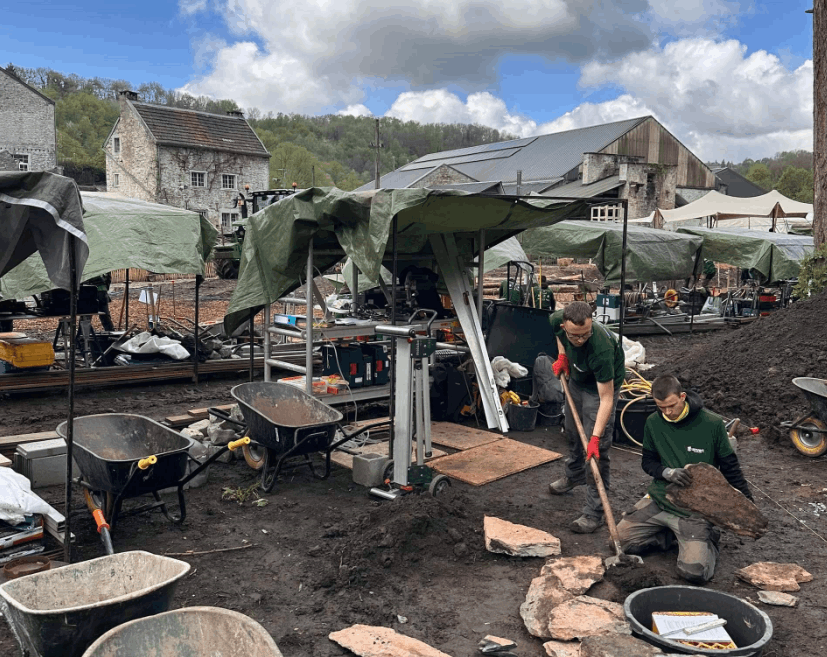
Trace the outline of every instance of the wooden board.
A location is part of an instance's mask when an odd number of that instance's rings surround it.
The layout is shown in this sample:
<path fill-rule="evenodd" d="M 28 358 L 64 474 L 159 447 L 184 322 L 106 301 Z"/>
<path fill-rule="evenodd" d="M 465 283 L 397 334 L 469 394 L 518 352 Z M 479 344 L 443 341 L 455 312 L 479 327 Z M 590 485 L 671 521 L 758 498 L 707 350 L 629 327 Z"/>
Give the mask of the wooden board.
<path fill-rule="evenodd" d="M 206 419 L 208 415 L 209 408 L 198 408 L 194 409 L 187 410 L 188 415 L 193 417 L 195 421 L 202 419 Z M 224 411 L 228 413 L 231 412 L 235 404 L 226 404 L 224 405 L 215 406 L 216 409 Z"/>
<path fill-rule="evenodd" d="M 480 486 L 530 468 L 562 458 L 561 454 L 548 450 L 521 443 L 507 438 L 437 459 L 430 463 L 431 467 L 438 472 L 472 485 Z"/>
<path fill-rule="evenodd" d="M 187 426 L 198 420 L 189 415 L 182 415 L 180 416 L 169 416 L 165 418 L 163 422 L 172 428 L 178 428 Z"/>
<path fill-rule="evenodd" d="M 362 454 L 372 453 L 388 456 L 388 442 L 381 442 L 374 444 L 366 445 L 354 450 Z M 340 451 L 334 451 L 331 455 L 331 461 L 348 469 L 353 470 L 353 455 Z M 425 459 L 427 463 L 434 459 L 445 456 L 447 452 L 433 448 L 431 457 Z M 412 463 L 416 462 L 416 454 L 415 449 L 412 452 Z"/>
<path fill-rule="evenodd" d="M 6 436 L 0 437 L 0 450 L 14 450 L 17 445 L 32 442 L 55 439 L 60 437 L 55 430 L 42 432 Z"/>
<path fill-rule="evenodd" d="M 0 454 L 0 467 L 11 467 L 12 463 L 12 461 L 4 456 Z"/>
<path fill-rule="evenodd" d="M 431 428 L 432 443 L 458 450 L 466 450 L 503 439 L 503 435 L 449 422 L 432 422 Z"/>

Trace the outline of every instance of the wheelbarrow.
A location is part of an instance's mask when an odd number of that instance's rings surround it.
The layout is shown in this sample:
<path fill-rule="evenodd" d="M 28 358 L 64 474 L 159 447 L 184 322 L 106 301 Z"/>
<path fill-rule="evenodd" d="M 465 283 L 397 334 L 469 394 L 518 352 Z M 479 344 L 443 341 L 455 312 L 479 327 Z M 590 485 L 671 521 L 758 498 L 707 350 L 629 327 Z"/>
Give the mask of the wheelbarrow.
<path fill-rule="evenodd" d="M 88 648 L 82 657 L 116 657 L 127 655 L 146 657 L 164 657 L 190 655 L 201 655 L 213 657 L 283 657 L 272 638 L 260 624 L 243 614 L 223 608 L 207 607 L 189 607 L 154 615 L 125 623 L 107 632 Z"/>
<path fill-rule="evenodd" d="M 790 437 L 794 446 L 803 454 L 813 458 L 821 456 L 827 452 L 827 380 L 808 377 L 796 377 L 791 382 L 803 393 L 810 405 L 810 409 L 796 420 L 792 422 L 782 422 L 780 426 L 790 430 Z"/>
<path fill-rule="evenodd" d="M 191 457 L 188 452 L 191 440 L 151 419 L 139 415 L 123 414 L 101 414 L 79 417 L 74 420 L 73 442 L 75 447 L 73 454 L 82 475 L 76 480 L 83 488 L 85 500 L 96 521 L 107 553 L 113 554 L 110 533 L 119 517 L 159 509 L 172 523 L 179 524 L 187 517 L 183 486 L 229 449 L 236 449 L 248 443 L 249 438 L 231 442 L 202 462 Z M 137 497 L 151 493 L 156 502 L 132 509 L 127 513 L 122 513 L 122 506 L 125 499 Z M 173 487 L 177 488 L 178 515 L 171 514 L 158 491 Z M 57 426 L 57 432 L 61 437 L 66 438 L 66 422 Z M 194 461 L 197 466 L 187 475 L 188 460 Z"/>
<path fill-rule="evenodd" d="M 142 551 L 131 551 L 78 563 L 12 580 L 0 586 L 0 608 L 7 619 L 25 657 L 80 657 L 87 648 L 102 635 L 122 623 L 169 610 L 176 585 L 190 570 L 190 564 L 179 560 Z"/>
<path fill-rule="evenodd" d="M 261 487 L 264 492 L 271 492 L 278 476 L 283 470 L 307 466 L 314 477 L 326 480 L 331 469 L 331 453 L 346 442 L 371 429 L 389 424 L 389 420 L 378 421 L 348 434 L 343 428 L 343 414 L 298 387 L 277 382 L 252 382 L 238 385 L 231 389 L 231 396 L 238 402 L 244 421 L 239 421 L 219 409 L 210 408 L 209 413 L 242 428 L 252 443 L 245 446 L 245 458 L 250 466 L 262 472 Z M 310 456 L 316 453 L 324 453 L 324 470 L 320 475 L 317 471 Z M 334 442 L 337 429 L 341 431 L 344 437 Z"/>

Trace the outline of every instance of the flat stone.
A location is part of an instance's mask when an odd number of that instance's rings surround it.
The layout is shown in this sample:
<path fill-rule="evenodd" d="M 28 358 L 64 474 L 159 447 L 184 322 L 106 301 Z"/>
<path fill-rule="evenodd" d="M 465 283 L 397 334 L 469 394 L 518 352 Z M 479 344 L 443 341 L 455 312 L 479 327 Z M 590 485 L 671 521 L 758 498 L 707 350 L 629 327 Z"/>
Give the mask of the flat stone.
<path fill-rule="evenodd" d="M 601 581 L 605 572 L 603 561 L 599 556 L 580 556 L 572 557 L 549 559 L 541 571 L 541 575 L 553 575 L 557 577 L 563 587 L 575 595 L 583 595 L 595 583 Z"/>
<path fill-rule="evenodd" d="M 491 552 L 523 557 L 546 557 L 561 554 L 560 540 L 549 533 L 533 528 L 512 523 L 498 518 L 486 516 L 484 520 L 484 528 L 486 549 Z"/>
<path fill-rule="evenodd" d="M 783 564 L 771 562 L 758 562 L 746 567 L 735 571 L 737 577 L 765 591 L 800 591 L 799 583 L 812 581 L 813 576 L 798 565 L 791 563 Z"/>
<path fill-rule="evenodd" d="M 551 611 L 548 626 L 552 638 L 562 640 L 581 639 L 588 636 L 607 634 L 631 634 L 630 625 L 624 620 L 623 607 L 619 604 L 587 596 L 579 596 L 571 600 L 564 602 Z"/>
<path fill-rule="evenodd" d="M 203 434 L 211 424 L 209 419 L 202 419 L 204 420 L 197 421 L 189 425 L 188 428 L 202 433 Z"/>
<path fill-rule="evenodd" d="M 558 577 L 551 573 L 545 573 L 532 580 L 525 601 L 520 607 L 520 613 L 528 632 L 534 636 L 542 638 L 551 638 L 552 634 L 549 627 L 549 623 L 553 610 L 562 603 L 573 599 L 574 595 L 563 587 Z"/>
<path fill-rule="evenodd" d="M 758 508 L 739 491 L 731 486 L 720 471 L 712 465 L 704 463 L 689 464 L 686 469 L 692 474 L 692 484 L 686 488 L 671 484 L 666 487 L 666 497 L 673 504 L 700 514 L 713 524 L 743 536 L 758 538 L 766 532 L 769 523 Z"/>
<path fill-rule="evenodd" d="M 450 656 L 420 641 L 398 633 L 389 628 L 363 625 L 357 624 L 339 631 L 330 633 L 328 638 L 344 648 L 363 657 L 450 657 Z"/>
<path fill-rule="evenodd" d="M 500 654 L 517 646 L 516 642 L 511 640 L 490 635 L 486 635 L 479 643 L 478 646 L 481 652 L 485 654 Z"/>
<path fill-rule="evenodd" d="M 183 436 L 196 440 L 200 442 L 205 438 L 204 434 L 200 431 L 196 430 L 191 427 L 186 427 L 180 430 L 180 432 Z"/>
<path fill-rule="evenodd" d="M 758 592 L 758 596 L 761 602 L 772 605 L 793 607 L 797 605 L 798 598 L 789 594 L 776 591 L 766 591 L 762 590 Z"/>
<path fill-rule="evenodd" d="M 579 657 L 649 657 L 660 656 L 664 654 L 660 649 L 643 641 L 627 635 L 610 635 L 590 636 L 582 639 Z"/>
<path fill-rule="evenodd" d="M 547 657 L 580 657 L 581 644 L 578 642 L 563 642 L 554 640 L 544 643 L 543 646 Z"/>

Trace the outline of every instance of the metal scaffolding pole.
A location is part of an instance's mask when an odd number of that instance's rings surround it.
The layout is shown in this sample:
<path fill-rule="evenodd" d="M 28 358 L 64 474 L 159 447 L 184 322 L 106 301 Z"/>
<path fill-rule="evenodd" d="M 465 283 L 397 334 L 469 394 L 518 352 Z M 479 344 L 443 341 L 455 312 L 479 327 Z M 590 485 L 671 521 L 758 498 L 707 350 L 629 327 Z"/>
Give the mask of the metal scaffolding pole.
<path fill-rule="evenodd" d="M 306 372 L 305 376 L 306 380 L 306 392 L 312 395 L 313 355 L 313 306 L 314 308 L 312 287 L 313 281 L 313 243 L 311 238 L 308 247 L 306 278 L 306 335 L 305 364 Z"/>

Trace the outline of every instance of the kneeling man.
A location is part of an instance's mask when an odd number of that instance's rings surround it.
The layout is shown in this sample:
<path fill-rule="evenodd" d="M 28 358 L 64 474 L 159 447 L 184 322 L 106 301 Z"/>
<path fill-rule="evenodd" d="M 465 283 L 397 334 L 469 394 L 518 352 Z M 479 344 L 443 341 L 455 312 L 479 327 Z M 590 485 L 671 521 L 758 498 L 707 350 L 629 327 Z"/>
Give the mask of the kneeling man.
<path fill-rule="evenodd" d="M 668 549 L 676 539 L 679 546 L 677 568 L 680 576 L 692 583 L 702 584 L 712 579 L 717 561 L 719 531 L 702 517 L 672 504 L 666 498 L 666 486 L 670 483 L 685 487 L 691 483 L 691 476 L 684 466 L 702 462 L 716 466 L 731 485 L 752 501 L 752 496 L 730 443 L 722 417 L 704 409 L 702 399 L 694 392 L 685 393 L 675 376 L 665 375 L 656 378 L 652 385 L 652 394 L 659 411 L 649 416 L 645 424 L 642 459 L 642 469 L 654 478 L 645 497 L 635 505 L 635 510 L 623 518 L 618 526 L 622 548 L 626 553 L 637 554 L 651 548 Z"/>

